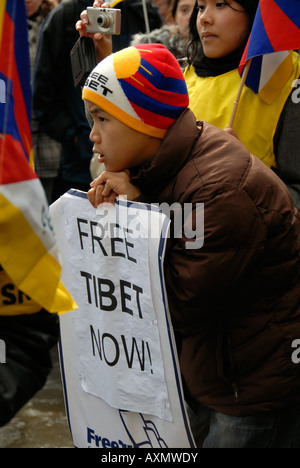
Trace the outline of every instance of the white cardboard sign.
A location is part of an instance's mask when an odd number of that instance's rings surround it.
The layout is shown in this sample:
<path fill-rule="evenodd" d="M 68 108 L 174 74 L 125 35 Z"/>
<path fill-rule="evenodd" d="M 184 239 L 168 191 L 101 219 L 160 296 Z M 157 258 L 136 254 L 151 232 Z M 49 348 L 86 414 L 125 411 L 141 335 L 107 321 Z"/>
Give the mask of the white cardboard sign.
<path fill-rule="evenodd" d="M 70 191 L 51 206 L 51 215 L 62 255 L 62 280 L 77 303 L 79 309 L 60 316 L 61 338 L 60 347 L 61 365 L 67 413 L 74 444 L 78 447 L 120 448 L 129 447 L 194 447 L 185 408 L 172 328 L 169 315 L 163 276 L 163 261 L 166 240 L 169 228 L 169 219 L 156 208 L 119 200 L 116 205 L 102 206 L 97 211 L 90 205 L 84 192 Z"/>

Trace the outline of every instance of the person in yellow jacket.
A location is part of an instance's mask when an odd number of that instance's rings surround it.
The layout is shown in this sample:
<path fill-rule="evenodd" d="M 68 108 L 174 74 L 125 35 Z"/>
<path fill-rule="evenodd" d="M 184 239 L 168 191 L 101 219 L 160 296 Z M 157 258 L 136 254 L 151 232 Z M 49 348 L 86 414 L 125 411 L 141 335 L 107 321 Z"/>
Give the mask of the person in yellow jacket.
<path fill-rule="evenodd" d="M 190 107 L 198 120 L 205 120 L 218 127 L 224 129 L 228 126 L 241 79 L 238 71 L 238 67 L 251 30 L 259 0 L 239 0 L 235 1 L 197 0 L 190 22 L 191 40 L 188 50 L 189 65 L 184 72 L 190 99 Z M 278 87 L 269 91 L 262 97 L 256 94 L 248 87 L 244 86 L 234 123 L 233 130 L 249 151 L 260 159 L 269 167 L 274 169 L 287 186 L 296 206 L 300 210 L 300 161 L 298 156 L 300 141 L 299 123 L 300 119 L 300 106 L 294 98 L 296 91 L 295 87 L 300 74 L 299 53 L 291 51 L 287 61 L 289 68 L 284 80 L 280 78 L 276 83 Z"/>

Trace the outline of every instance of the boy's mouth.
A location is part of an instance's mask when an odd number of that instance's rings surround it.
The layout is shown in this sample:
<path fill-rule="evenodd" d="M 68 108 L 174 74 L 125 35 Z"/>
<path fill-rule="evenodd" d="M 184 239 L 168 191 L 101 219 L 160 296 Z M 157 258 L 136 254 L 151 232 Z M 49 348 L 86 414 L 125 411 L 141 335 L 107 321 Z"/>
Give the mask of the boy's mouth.
<path fill-rule="evenodd" d="M 103 154 L 99 154 L 97 159 L 99 163 L 103 163 L 104 161 L 105 156 Z"/>

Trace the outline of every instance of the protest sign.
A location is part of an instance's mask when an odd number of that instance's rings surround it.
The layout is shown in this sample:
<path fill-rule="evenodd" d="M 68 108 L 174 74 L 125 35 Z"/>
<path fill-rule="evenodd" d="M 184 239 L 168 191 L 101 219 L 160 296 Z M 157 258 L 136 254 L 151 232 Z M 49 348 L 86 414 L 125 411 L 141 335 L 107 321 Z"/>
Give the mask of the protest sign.
<path fill-rule="evenodd" d="M 50 209 L 62 255 L 63 271 L 63 280 L 78 305 L 78 310 L 60 316 L 61 337 L 60 348 L 61 365 L 67 413 L 74 444 L 78 447 L 120 448 L 129 447 L 194 447 L 185 408 L 172 328 L 169 315 L 163 277 L 163 261 L 165 245 L 169 227 L 169 219 L 155 207 L 118 200 L 117 205 L 102 206 L 96 211 L 87 200 L 86 193 L 71 191 L 59 199 Z"/>

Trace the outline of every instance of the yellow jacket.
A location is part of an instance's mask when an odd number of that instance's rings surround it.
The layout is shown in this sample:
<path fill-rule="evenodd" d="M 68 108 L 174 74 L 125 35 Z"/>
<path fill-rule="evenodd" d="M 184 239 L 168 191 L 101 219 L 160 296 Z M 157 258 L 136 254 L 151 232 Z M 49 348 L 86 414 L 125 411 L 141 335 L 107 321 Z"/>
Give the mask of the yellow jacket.
<path fill-rule="evenodd" d="M 291 59 L 287 73 L 285 83 L 276 89 L 272 88 L 262 99 L 249 88 L 244 86 L 233 127 L 239 138 L 250 152 L 259 158 L 269 167 L 276 167 L 273 140 L 281 113 L 289 95 L 292 91 L 293 81 L 299 77 L 300 72 L 298 64 L 299 57 L 298 53 L 291 53 Z M 190 99 L 190 107 L 198 120 L 204 120 L 220 128 L 225 128 L 229 123 L 234 103 L 240 83 L 240 76 L 237 69 L 215 77 L 200 77 L 196 75 L 194 67 L 190 66 L 184 71 Z"/>

